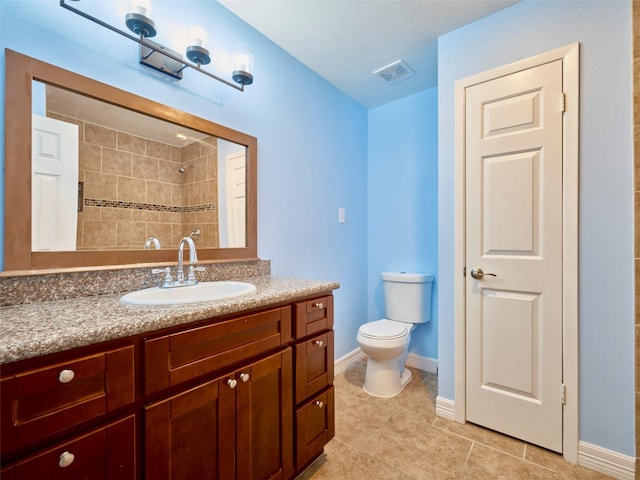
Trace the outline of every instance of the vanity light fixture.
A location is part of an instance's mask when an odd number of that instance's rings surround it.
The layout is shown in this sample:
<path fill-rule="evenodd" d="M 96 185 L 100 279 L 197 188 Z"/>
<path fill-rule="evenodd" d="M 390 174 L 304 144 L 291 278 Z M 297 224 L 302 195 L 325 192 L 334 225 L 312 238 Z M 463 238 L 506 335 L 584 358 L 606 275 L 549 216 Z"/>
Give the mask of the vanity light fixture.
<path fill-rule="evenodd" d="M 207 35 L 205 30 L 197 22 L 192 24 L 189 31 L 189 45 L 186 49 L 186 60 L 181 54 L 148 39 L 157 35 L 156 25 L 150 17 L 151 6 L 149 0 L 139 0 L 134 2 L 130 12 L 125 15 L 125 24 L 135 35 L 130 34 L 70 5 L 66 0 L 60 0 L 60 6 L 139 44 L 140 56 L 140 63 L 155 70 L 177 79 L 182 79 L 183 70 L 190 68 L 240 91 L 244 91 L 244 86 L 253 83 L 253 69 L 254 53 L 249 45 L 242 43 L 234 47 L 233 59 L 234 69 L 232 76 L 234 83 L 209 72 L 200 67 L 211 62 L 210 52 L 206 47 Z M 81 0 L 69 0 L 78 3 Z"/>

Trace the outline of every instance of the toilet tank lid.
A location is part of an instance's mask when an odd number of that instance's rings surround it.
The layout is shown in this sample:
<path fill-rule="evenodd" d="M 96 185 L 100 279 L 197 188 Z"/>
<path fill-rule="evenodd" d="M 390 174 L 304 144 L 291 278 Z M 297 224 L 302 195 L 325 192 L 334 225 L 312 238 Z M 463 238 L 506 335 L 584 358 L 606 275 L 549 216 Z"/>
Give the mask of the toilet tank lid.
<path fill-rule="evenodd" d="M 426 283 L 434 281 L 434 276 L 431 274 L 420 273 L 398 272 L 383 272 L 381 275 L 383 281 L 387 281 L 409 283 Z"/>

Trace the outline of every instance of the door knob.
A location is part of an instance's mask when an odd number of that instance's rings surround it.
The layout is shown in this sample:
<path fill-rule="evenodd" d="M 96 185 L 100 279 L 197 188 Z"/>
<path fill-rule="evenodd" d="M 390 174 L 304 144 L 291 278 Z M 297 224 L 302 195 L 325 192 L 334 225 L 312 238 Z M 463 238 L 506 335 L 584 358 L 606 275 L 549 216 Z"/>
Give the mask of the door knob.
<path fill-rule="evenodd" d="M 471 276 L 475 279 L 479 280 L 483 278 L 485 276 L 490 276 L 497 277 L 497 275 L 493 273 L 485 273 L 481 268 L 475 269 L 475 268 L 470 271 Z"/>
<path fill-rule="evenodd" d="M 241 373 L 239 376 L 242 381 L 243 382 L 245 383 L 249 381 L 250 377 L 249 374 L 245 373 Z"/>
<path fill-rule="evenodd" d="M 237 381 L 234 379 L 228 379 L 227 381 L 227 385 L 232 389 L 234 389 L 237 385 Z"/>

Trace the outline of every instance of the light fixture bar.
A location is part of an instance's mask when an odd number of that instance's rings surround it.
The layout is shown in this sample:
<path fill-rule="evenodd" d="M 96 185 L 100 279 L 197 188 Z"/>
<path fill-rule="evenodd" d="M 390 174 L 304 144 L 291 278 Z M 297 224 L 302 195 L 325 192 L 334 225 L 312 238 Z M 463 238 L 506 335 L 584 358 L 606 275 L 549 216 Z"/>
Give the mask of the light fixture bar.
<path fill-rule="evenodd" d="M 170 50 L 155 42 L 151 43 L 145 40 L 142 33 L 139 38 L 115 27 L 74 7 L 67 4 L 65 0 L 60 0 L 60 6 L 89 20 L 129 39 L 145 47 L 151 51 L 148 55 L 155 52 L 183 65 L 183 67 L 180 72 L 186 68 L 191 68 L 207 76 L 225 84 L 239 91 L 244 91 L 244 84 L 235 84 L 231 82 L 202 69 L 199 65 L 187 61 L 176 55 L 172 54 Z"/>

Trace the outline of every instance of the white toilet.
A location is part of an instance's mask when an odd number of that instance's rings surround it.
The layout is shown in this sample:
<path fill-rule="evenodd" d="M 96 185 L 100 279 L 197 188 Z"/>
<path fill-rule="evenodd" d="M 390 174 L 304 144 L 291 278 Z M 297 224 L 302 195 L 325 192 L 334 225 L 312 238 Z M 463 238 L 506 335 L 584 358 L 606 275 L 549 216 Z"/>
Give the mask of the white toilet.
<path fill-rule="evenodd" d="M 359 328 L 357 340 L 362 351 L 368 356 L 365 379 L 363 389 L 370 395 L 378 397 L 392 397 L 398 394 L 411 379 L 411 373 L 405 366 L 411 334 L 417 324 L 430 321 L 432 275 L 419 273 L 393 272 L 381 273 L 383 285 L 386 318 L 366 323 Z"/>

